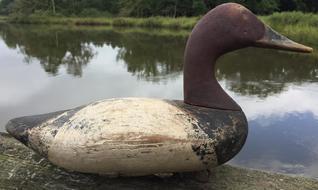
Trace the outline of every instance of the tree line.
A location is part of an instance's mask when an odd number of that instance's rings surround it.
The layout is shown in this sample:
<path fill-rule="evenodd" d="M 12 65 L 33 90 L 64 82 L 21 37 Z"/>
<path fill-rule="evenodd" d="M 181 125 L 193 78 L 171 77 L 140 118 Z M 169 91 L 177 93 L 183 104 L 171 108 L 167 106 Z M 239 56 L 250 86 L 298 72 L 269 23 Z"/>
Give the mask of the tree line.
<path fill-rule="evenodd" d="M 195 16 L 204 14 L 208 10 L 222 3 L 233 2 L 243 4 L 257 14 L 262 15 L 270 14 L 274 12 L 289 11 L 316 12 L 318 11 L 318 0 L 230 0 L 232 1 L 226 0 L 0 0 L 0 15 L 29 15 L 33 14 L 63 16 L 121 16 L 138 17 L 161 16 L 177 17 L 182 16 Z"/>

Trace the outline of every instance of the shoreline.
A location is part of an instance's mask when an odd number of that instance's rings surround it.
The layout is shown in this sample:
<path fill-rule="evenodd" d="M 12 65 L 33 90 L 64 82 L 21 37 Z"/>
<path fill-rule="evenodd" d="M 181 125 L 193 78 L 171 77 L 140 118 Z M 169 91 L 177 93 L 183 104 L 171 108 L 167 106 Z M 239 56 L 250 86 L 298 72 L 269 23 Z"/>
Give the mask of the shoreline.
<path fill-rule="evenodd" d="M 190 33 L 191 30 L 200 18 L 201 17 L 179 17 L 175 18 L 169 17 L 152 17 L 144 18 L 122 17 L 84 17 L 86 18 L 78 17 L 54 17 L 34 15 L 31 15 L 26 17 L 0 16 L 0 24 L 20 24 L 37 25 L 60 26 L 64 26 L 76 28 L 87 27 L 95 28 L 95 29 L 107 27 L 135 29 L 158 30 L 174 30 L 183 31 L 183 35 L 186 36 L 186 33 Z M 291 38 L 291 39 L 295 39 L 309 46 L 317 47 L 317 44 L 313 43 L 318 40 L 318 14 L 295 12 L 283 12 L 281 13 L 275 13 L 271 15 L 263 16 L 258 16 L 262 21 L 282 34 Z"/>
<path fill-rule="evenodd" d="M 202 16 L 190 17 L 175 17 L 177 18 L 159 16 L 142 18 L 138 17 L 73 17 L 57 16 L 35 15 L 30 15 L 28 16 L 0 16 L 0 21 L 11 23 L 28 24 L 37 24 L 60 25 L 72 25 L 79 26 L 83 25 L 92 26 L 121 26 L 134 27 L 157 28 L 185 29 L 192 29 L 197 22 Z M 283 12 L 279 13 L 274 13 L 270 15 L 262 16 L 257 16 L 267 24 L 274 25 L 278 27 L 282 25 L 289 25 L 307 27 L 318 27 L 318 14 L 297 12 Z"/>
<path fill-rule="evenodd" d="M 180 17 L 176 18 L 166 17 L 153 17 L 143 18 L 121 17 L 84 17 L 59 17 L 37 16 L 32 15 L 28 17 L 4 17 L 0 18 L 0 20 L 3 20 L 8 23 L 23 24 L 38 24 L 57 25 L 61 25 L 84 26 L 103 26 L 126 27 L 131 27 L 152 28 L 157 28 L 180 29 L 191 29 L 196 23 L 200 17 Z"/>
<path fill-rule="evenodd" d="M 128 22 L 118 22 L 123 18 L 117 18 L 111 19 L 107 18 L 104 22 L 100 21 L 100 24 L 97 24 L 91 20 L 91 22 L 86 22 L 89 18 L 85 19 L 85 22 L 77 22 L 82 18 L 69 18 L 56 21 L 59 18 L 55 18 L 52 20 L 43 20 L 35 22 L 14 22 L 7 17 L 0 17 L 0 24 L 11 25 L 22 25 L 49 28 L 63 30 L 96 30 L 94 31 L 103 30 L 107 30 L 111 29 L 121 33 L 128 33 L 132 32 L 143 33 L 151 35 L 166 36 L 171 36 L 182 37 L 187 38 L 191 31 L 192 25 L 181 26 L 182 24 L 178 27 L 177 26 L 171 27 L 168 23 L 174 23 L 178 21 L 178 19 L 168 18 L 172 21 L 167 22 L 163 27 L 159 25 L 155 25 L 145 24 L 145 20 L 154 20 L 156 17 L 151 17 L 146 19 L 132 18 L 127 18 Z M 310 22 L 308 23 L 303 23 L 301 18 L 296 17 L 291 19 L 290 24 L 283 25 L 279 23 L 284 21 L 285 18 L 281 15 L 285 15 L 288 13 L 279 13 L 278 16 L 279 17 L 278 22 L 275 14 L 270 16 L 264 17 L 260 17 L 265 23 L 280 33 L 286 36 L 292 40 L 299 41 L 306 45 L 314 48 L 313 54 L 316 55 L 317 54 L 315 50 L 318 46 L 314 43 L 318 40 L 318 24 Z M 134 22 L 138 23 L 140 24 L 131 24 Z M 317 23 L 318 23 L 318 13 L 317 15 Z M 101 18 L 93 18 L 98 20 Z M 180 18 L 183 19 L 189 19 L 187 18 Z M 89 24 L 94 23 L 96 24 Z"/>

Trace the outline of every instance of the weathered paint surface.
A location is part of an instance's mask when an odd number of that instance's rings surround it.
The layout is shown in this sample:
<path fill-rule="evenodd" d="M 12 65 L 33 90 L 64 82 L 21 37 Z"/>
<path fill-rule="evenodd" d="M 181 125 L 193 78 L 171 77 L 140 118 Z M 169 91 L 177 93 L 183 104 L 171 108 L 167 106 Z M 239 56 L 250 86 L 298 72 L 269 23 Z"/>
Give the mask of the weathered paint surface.
<path fill-rule="evenodd" d="M 147 190 L 156 190 L 160 189 L 177 190 L 262 190 L 282 189 L 287 190 L 318 190 L 318 181 L 313 179 L 308 179 L 301 177 L 293 177 L 285 175 L 263 172 L 238 168 L 226 165 L 214 169 L 213 173 L 205 183 L 198 181 L 196 176 L 192 173 L 179 175 L 177 174 L 170 177 L 160 178 L 155 176 L 115 178 L 108 178 L 104 176 L 94 175 L 87 175 L 75 172 L 69 172 L 53 166 L 45 159 L 26 148 L 22 144 L 5 134 L 0 133 L 0 189 L 7 190 L 59 190 L 63 189 L 70 190 L 126 190 L 130 189 Z"/>
<path fill-rule="evenodd" d="M 193 112 L 197 107 L 186 105 L 180 101 L 170 101 L 142 98 L 127 98 L 125 99 L 113 99 L 96 102 L 74 110 L 66 111 L 45 121 L 38 125 L 27 129 L 28 136 L 26 144 L 49 159 L 53 163 L 66 169 L 88 173 L 93 173 L 115 175 L 145 175 L 159 173 L 195 171 L 210 169 L 220 164 L 219 148 L 221 144 L 229 139 L 240 148 L 244 143 L 247 131 L 241 126 L 231 120 L 231 113 L 227 111 L 206 118 L 213 109 L 202 110 L 201 116 Z M 238 132 L 240 126 L 244 134 L 234 135 L 228 137 L 225 135 Z M 240 150 L 232 150 L 235 154 Z M 229 121 L 222 121 L 225 117 Z"/>
<path fill-rule="evenodd" d="M 198 121 L 194 125 L 195 128 L 199 128 L 205 132 L 209 137 L 209 138 L 214 140 L 215 144 L 214 145 L 219 165 L 224 163 L 228 161 L 236 155 L 240 151 L 246 140 L 248 132 L 248 124 L 245 115 L 242 111 L 236 111 L 226 110 L 214 109 L 186 104 L 181 101 L 169 101 L 173 104 L 181 108 L 186 112 L 192 114 L 190 115 Z M 200 153 L 203 157 L 207 153 L 204 151 Z"/>

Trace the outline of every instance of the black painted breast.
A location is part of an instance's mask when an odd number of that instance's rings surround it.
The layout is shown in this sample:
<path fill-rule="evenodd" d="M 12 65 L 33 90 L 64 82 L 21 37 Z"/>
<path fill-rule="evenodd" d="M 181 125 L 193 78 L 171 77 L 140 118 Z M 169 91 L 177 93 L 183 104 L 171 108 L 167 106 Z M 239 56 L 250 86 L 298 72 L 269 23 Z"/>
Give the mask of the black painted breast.
<path fill-rule="evenodd" d="M 198 126 L 194 126 L 194 128 L 198 127 L 204 131 L 210 138 L 216 142 L 215 147 L 216 152 L 219 166 L 220 165 L 228 161 L 236 155 L 241 149 L 245 143 L 247 137 L 248 131 L 248 125 L 247 120 L 243 111 L 237 111 L 216 109 L 208 108 L 204 107 L 194 106 L 187 104 L 182 101 L 167 101 L 171 104 L 178 107 L 184 111 L 188 113 L 198 121 Z"/>

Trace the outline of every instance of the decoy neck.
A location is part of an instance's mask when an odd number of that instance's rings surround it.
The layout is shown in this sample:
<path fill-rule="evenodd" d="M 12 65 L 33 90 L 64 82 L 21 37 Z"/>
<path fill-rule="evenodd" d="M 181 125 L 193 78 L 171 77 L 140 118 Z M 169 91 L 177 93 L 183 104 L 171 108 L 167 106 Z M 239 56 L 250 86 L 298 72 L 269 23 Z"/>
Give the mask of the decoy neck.
<path fill-rule="evenodd" d="M 184 102 L 188 104 L 216 109 L 233 110 L 241 110 L 240 106 L 225 92 L 217 81 L 215 75 L 215 67 L 217 59 L 224 54 L 239 49 L 251 46 L 258 47 L 284 50 L 307 53 L 312 52 L 312 48 L 294 42 L 283 36 L 264 24 L 250 11 L 241 5 L 234 3 L 227 3 L 219 6 L 208 12 L 197 24 L 194 28 L 188 40 L 185 52 L 184 75 Z"/>

